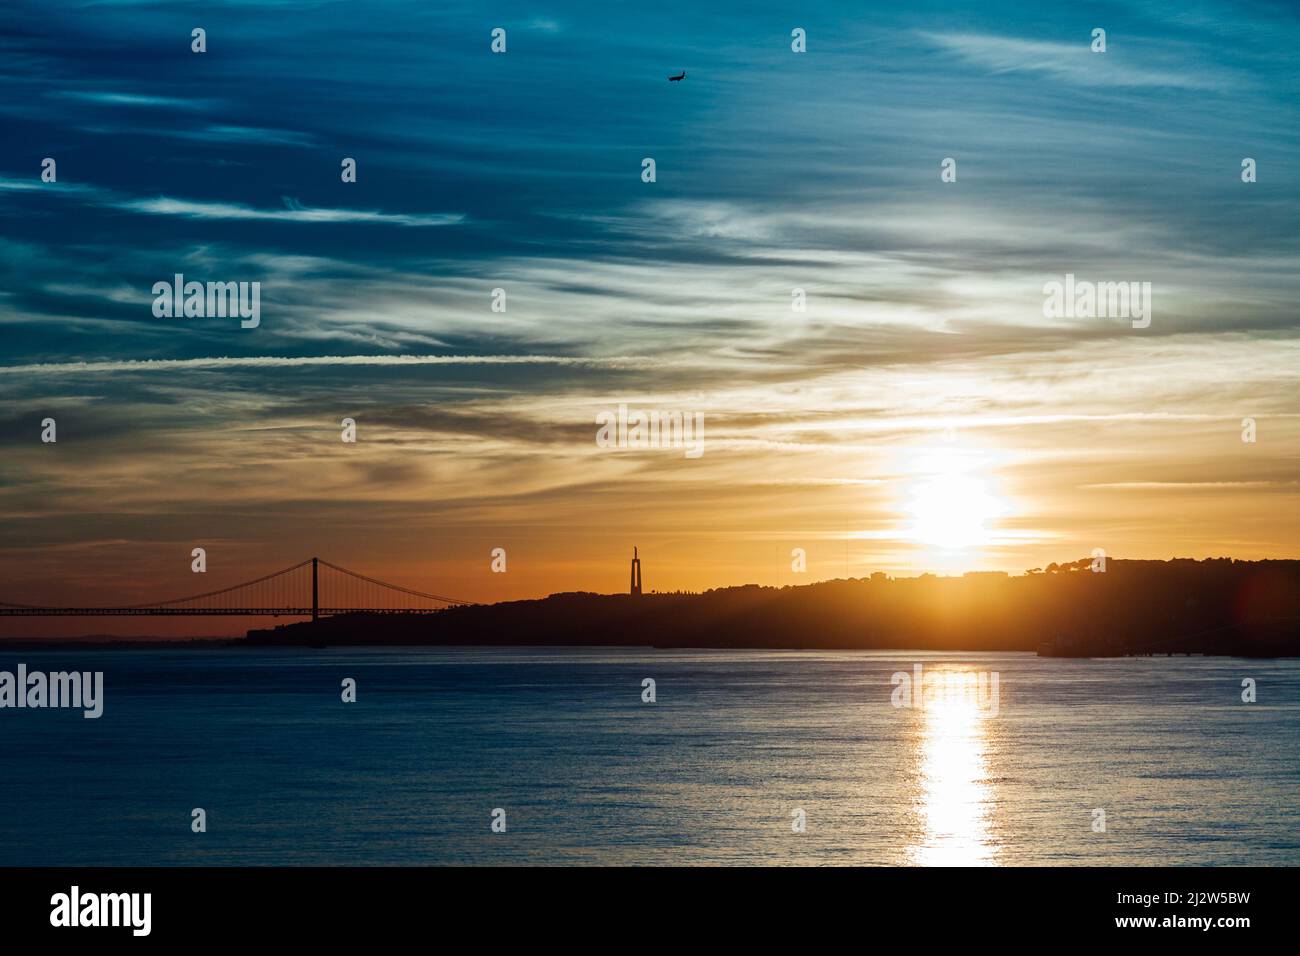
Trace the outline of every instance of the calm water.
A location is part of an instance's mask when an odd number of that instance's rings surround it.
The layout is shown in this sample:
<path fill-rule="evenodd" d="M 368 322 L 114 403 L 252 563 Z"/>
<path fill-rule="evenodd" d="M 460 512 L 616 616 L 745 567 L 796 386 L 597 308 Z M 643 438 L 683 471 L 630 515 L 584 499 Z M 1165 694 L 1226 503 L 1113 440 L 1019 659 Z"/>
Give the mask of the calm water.
<path fill-rule="evenodd" d="M 755 863 L 844 864 L 1300 864 L 1300 662 L 1189 658 L 1082 661 L 1039 659 L 1031 655 L 607 650 L 286 650 L 0 652 L 0 669 L 104 670 L 106 711 L 97 722 L 72 711 L 0 710 L 0 864 L 98 865 L 135 864 Z M 952 697 L 920 710 L 891 707 L 891 675 L 921 662 L 928 671 L 973 669 L 999 673 L 997 714 Z M 340 680 L 357 679 L 358 703 L 340 702 Z M 1241 703 L 1241 678 L 1258 681 L 1258 703 Z M 208 811 L 208 833 L 189 831 L 194 806 Z M 491 833 L 491 811 L 506 809 L 507 833 Z M 657 681 L 657 703 L 640 700 L 644 677 Z M 806 833 L 792 833 L 792 810 L 806 811 Z M 1093 808 L 1106 810 L 1106 833 L 1093 832 Z"/>

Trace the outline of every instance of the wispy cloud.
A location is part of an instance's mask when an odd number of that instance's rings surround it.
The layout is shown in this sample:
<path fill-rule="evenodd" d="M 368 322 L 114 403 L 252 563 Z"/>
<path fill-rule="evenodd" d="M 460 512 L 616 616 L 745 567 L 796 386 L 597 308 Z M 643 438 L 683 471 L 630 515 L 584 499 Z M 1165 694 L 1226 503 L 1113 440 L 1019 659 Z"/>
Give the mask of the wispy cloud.
<path fill-rule="evenodd" d="M 424 356 L 419 355 L 338 355 L 332 356 L 278 356 L 204 357 L 183 359 L 50 363 L 0 367 L 0 374 L 26 374 L 30 375 L 88 373 L 154 372 L 209 369 L 265 369 L 322 366 L 366 366 L 477 365 L 484 366 L 537 365 L 642 369 L 664 364 L 664 360 L 633 356 L 611 357 L 585 357 L 542 355 L 515 355 L 511 356 L 469 355 Z"/>
<path fill-rule="evenodd" d="M 394 225 L 410 227 L 428 227 L 452 225 L 462 222 L 465 216 L 459 214 L 406 214 L 332 208 L 309 208 L 290 198 L 285 199 L 286 207 L 282 209 L 263 209 L 242 204 L 157 197 L 153 199 L 116 200 L 112 203 L 115 207 L 149 215 L 179 216 L 197 219 L 294 222 L 299 223 L 361 223 Z"/>
<path fill-rule="evenodd" d="M 1140 63 L 1135 51 L 1110 48 L 1105 54 L 1091 52 L 1088 34 L 1082 35 L 1077 42 L 1068 43 L 985 34 L 921 32 L 923 38 L 955 54 L 966 63 L 996 73 L 1022 72 L 1043 74 L 1070 84 L 1104 87 L 1156 87 L 1207 90 L 1224 89 L 1237 85 L 1237 80 L 1212 65 L 1185 62 L 1148 44 L 1144 46 Z M 1116 36 L 1110 43 L 1122 44 L 1124 39 Z"/>
<path fill-rule="evenodd" d="M 260 208 L 241 203 L 195 200 L 162 196 L 153 198 L 130 197 L 117 191 L 83 183 L 43 183 L 34 177 L 26 180 L 0 177 L 0 190 L 19 191 L 48 190 L 55 195 L 82 197 L 95 204 L 144 215 L 173 216 L 199 220 L 267 221 L 316 224 L 343 223 L 388 225 L 407 227 L 433 227 L 453 225 L 463 222 L 466 216 L 458 213 L 394 213 L 372 210 L 308 207 L 292 197 L 283 197 L 284 209 Z"/>
<path fill-rule="evenodd" d="M 188 99 L 176 97 L 125 92 L 104 91 L 57 90 L 49 93 L 51 97 L 100 105 L 157 108 L 192 111 L 211 109 L 217 105 L 215 100 L 201 99 Z"/>
<path fill-rule="evenodd" d="M 1205 490 L 1286 487 L 1294 486 L 1300 483 L 1296 481 L 1284 482 L 1280 481 L 1249 480 L 1245 481 L 1138 481 L 1105 483 L 1082 485 L 1088 489 L 1135 490 L 1171 491 L 1184 490 L 1190 491 Z"/>
<path fill-rule="evenodd" d="M 24 192 L 29 191 L 48 191 L 54 195 L 73 196 L 102 196 L 104 191 L 91 185 L 83 183 L 65 182 L 44 183 L 34 174 L 31 178 L 23 179 L 0 177 L 0 190 Z"/>
<path fill-rule="evenodd" d="M 316 144 L 316 138 L 310 134 L 287 130 L 278 130 L 247 126 L 215 124 L 192 130 L 183 129 L 150 131 L 153 135 L 168 136 L 200 142 L 218 142 L 244 144 L 256 146 L 287 145 L 308 147 Z"/>

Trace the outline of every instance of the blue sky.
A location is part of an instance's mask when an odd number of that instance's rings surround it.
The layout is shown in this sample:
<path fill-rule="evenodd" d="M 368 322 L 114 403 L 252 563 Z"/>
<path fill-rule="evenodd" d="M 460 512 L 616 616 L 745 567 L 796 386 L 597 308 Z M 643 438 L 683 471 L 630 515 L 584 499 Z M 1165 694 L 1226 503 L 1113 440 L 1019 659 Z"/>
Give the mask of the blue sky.
<path fill-rule="evenodd" d="M 911 450 L 956 428 L 1011 501 L 1003 536 L 957 563 L 1014 568 L 1086 554 L 1095 538 L 1155 557 L 1213 548 L 1263 556 L 1287 549 L 1270 509 L 1295 502 L 1300 24 L 1294 4 L 919 4 L 773 4 L 59 3 L 9 3 L 0 37 L 0 360 L 1 560 L 56 579 L 68 560 L 151 566 L 194 539 L 219 540 L 246 565 L 265 556 L 268 521 L 287 552 L 358 550 L 357 527 L 380 529 L 370 559 L 426 583 L 427 535 L 441 528 L 438 572 L 473 592 L 483 543 L 513 534 L 530 558 L 508 587 L 529 594 L 565 580 L 616 587 L 622 565 L 603 570 L 633 534 L 661 534 L 683 582 L 787 581 L 789 541 L 825 541 L 853 572 L 931 567 L 896 523 Z M 707 411 L 715 444 L 693 472 L 669 457 L 593 456 L 591 416 L 620 401 Z M 1112 319 L 1053 321 L 1042 316 L 1042 283 L 1066 275 L 1153 283 L 1156 318 L 1141 334 Z M 150 287 L 179 271 L 189 279 L 262 282 L 262 325 L 250 331 L 227 319 L 155 319 Z M 646 497 L 679 501 L 679 519 L 629 518 L 572 536 L 591 501 L 625 514 Z M 1235 436 L 1242 415 L 1273 416 L 1253 460 L 1209 437 L 1220 424 Z M 334 460 L 337 420 L 354 414 L 371 444 L 348 463 Z M 1158 501 L 1098 502 L 1079 487 L 1172 485 Z M 60 417 L 59 459 L 31 443 L 44 414 Z M 362 356 L 459 356 L 453 364 L 356 364 Z M 1242 497 L 1189 501 L 1177 490 L 1217 484 Z M 1204 524 L 1168 539 L 1171 513 L 1206 516 Z M 765 542 L 762 564 L 737 559 L 738 540 Z M 340 182 L 341 158 L 358 160 L 358 183 Z M 793 287 L 807 290 L 808 314 L 790 314 Z M 40 183 L 42 158 L 58 160 L 58 183 Z M 957 183 L 939 182 L 942 158 L 957 158 Z M 1258 161 L 1258 183 L 1240 182 L 1242 157 Z M 507 53 L 489 52 L 492 28 L 507 30 Z M 193 27 L 207 30 L 207 53 L 189 52 Z M 792 28 L 806 29 L 808 53 L 791 53 Z M 505 314 L 488 309 L 494 287 L 508 290 Z M 1107 30 L 1107 52 L 1090 52 L 1092 28 Z M 640 181 L 642 158 L 656 159 L 657 183 Z M 347 355 L 354 364 L 300 360 Z"/>

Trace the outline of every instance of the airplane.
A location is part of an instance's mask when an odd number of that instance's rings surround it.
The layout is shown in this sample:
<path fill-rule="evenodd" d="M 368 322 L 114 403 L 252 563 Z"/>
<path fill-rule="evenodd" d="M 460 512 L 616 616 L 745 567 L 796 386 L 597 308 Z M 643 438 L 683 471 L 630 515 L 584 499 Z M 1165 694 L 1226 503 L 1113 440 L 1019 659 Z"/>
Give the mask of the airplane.
<path fill-rule="evenodd" d="M 684 69 L 679 75 L 673 76 L 668 77 L 670 82 L 675 82 L 683 80 L 686 76 L 686 72 Z"/>

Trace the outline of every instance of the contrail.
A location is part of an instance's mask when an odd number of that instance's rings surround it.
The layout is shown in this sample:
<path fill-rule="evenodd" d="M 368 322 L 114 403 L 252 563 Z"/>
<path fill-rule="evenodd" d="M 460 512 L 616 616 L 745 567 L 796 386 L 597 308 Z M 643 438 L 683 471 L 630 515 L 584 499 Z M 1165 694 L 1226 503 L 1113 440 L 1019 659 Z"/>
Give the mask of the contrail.
<path fill-rule="evenodd" d="M 480 355 L 391 355 L 385 356 L 357 355 L 337 356 L 280 357 L 276 356 L 221 357 L 200 357 L 183 359 L 123 360 L 34 364 L 13 366 L 0 366 L 0 374 L 64 374 L 246 368 L 279 368 L 309 366 L 407 366 L 430 365 L 541 365 L 613 368 L 644 368 L 663 365 L 665 360 L 632 356 L 586 357 L 536 355 L 502 356 Z"/>

